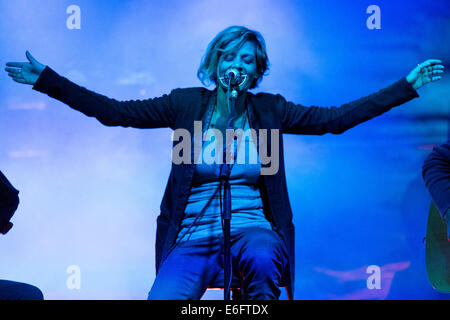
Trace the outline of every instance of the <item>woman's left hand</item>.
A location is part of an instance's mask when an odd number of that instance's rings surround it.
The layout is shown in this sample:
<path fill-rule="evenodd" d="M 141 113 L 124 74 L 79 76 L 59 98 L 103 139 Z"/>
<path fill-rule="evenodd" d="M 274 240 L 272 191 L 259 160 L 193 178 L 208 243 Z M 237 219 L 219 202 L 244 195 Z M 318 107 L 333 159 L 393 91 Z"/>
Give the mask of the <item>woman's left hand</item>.
<path fill-rule="evenodd" d="M 412 70 L 406 78 L 407 81 L 412 85 L 414 89 L 418 89 L 427 83 L 436 81 L 441 79 L 441 75 L 442 75 L 444 71 L 444 67 L 441 60 L 435 59 L 429 59 L 417 65 L 417 67 Z"/>

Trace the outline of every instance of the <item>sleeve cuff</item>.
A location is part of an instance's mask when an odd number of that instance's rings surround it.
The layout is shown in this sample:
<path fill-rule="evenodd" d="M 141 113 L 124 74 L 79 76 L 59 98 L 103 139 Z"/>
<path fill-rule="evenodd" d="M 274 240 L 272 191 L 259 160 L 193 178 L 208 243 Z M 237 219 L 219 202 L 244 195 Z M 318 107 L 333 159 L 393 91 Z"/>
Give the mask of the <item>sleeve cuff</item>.
<path fill-rule="evenodd" d="M 419 95 L 417 91 L 413 87 L 406 79 L 406 77 L 404 77 L 397 82 L 408 94 L 409 94 L 411 98 L 415 98 L 420 96 Z"/>
<path fill-rule="evenodd" d="M 48 84 L 50 83 L 54 83 L 54 80 L 60 76 L 53 70 L 50 67 L 46 66 L 44 70 L 43 70 L 35 84 L 33 85 L 32 89 L 45 93 L 48 91 Z"/>

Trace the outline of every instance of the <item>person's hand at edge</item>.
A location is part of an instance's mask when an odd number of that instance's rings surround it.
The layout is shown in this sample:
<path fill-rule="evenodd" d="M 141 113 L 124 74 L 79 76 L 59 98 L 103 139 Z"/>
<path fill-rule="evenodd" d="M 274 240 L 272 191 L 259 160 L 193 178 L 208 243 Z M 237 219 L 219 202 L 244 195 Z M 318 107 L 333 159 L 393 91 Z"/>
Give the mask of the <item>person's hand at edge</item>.
<path fill-rule="evenodd" d="M 29 62 L 7 62 L 6 65 L 5 71 L 7 71 L 9 76 L 15 81 L 19 83 L 34 85 L 38 79 L 40 75 L 46 66 L 37 61 L 27 50 L 26 52 L 26 56 Z"/>

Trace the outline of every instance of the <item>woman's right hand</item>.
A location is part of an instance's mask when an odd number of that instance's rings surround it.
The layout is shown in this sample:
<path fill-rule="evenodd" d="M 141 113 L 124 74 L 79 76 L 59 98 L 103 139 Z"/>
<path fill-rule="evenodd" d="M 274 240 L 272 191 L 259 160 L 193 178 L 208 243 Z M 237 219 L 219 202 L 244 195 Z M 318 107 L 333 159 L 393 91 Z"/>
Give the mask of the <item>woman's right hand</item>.
<path fill-rule="evenodd" d="M 5 69 L 10 77 L 15 81 L 20 83 L 34 85 L 38 79 L 40 75 L 46 66 L 42 64 L 32 57 L 32 55 L 28 52 L 30 51 L 26 51 L 26 56 L 29 62 L 10 62 L 6 63 L 6 67 Z"/>

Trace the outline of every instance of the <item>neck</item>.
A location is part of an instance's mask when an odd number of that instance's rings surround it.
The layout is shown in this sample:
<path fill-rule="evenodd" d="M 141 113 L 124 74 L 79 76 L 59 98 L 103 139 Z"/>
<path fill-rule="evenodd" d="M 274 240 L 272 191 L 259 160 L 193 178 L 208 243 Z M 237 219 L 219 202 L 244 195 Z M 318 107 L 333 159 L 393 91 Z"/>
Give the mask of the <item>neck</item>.
<path fill-rule="evenodd" d="M 228 118 L 230 116 L 228 108 L 227 99 L 227 92 L 219 85 L 217 89 L 217 105 L 220 115 Z M 238 96 L 236 100 L 236 105 L 235 107 L 237 115 L 240 116 L 244 113 L 245 109 L 245 101 L 247 93 L 247 91 L 243 91 L 245 92 L 239 92 Z"/>

